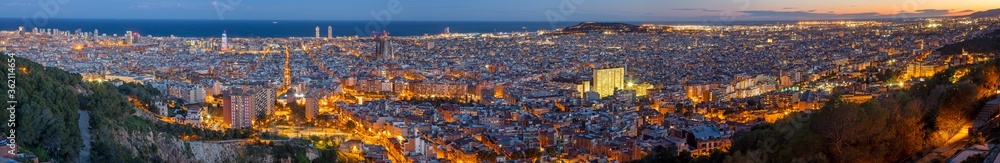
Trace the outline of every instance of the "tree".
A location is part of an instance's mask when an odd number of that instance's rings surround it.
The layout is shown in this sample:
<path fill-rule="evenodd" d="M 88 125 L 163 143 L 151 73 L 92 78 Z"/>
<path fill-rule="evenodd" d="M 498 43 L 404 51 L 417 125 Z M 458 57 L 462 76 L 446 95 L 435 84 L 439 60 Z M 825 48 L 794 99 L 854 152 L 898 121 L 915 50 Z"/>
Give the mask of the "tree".
<path fill-rule="evenodd" d="M 348 130 L 354 130 L 356 126 L 355 122 L 353 121 L 347 121 L 345 125 L 345 128 Z"/>

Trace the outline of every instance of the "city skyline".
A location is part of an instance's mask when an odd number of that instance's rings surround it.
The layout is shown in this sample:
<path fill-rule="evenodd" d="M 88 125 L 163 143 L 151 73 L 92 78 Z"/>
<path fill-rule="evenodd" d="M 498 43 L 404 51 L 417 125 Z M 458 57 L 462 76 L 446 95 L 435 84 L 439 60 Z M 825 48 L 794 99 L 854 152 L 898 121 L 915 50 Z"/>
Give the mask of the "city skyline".
<path fill-rule="evenodd" d="M 34 3 L 27 1 L 9 1 L 0 3 L 0 7 L 9 8 L 0 12 L 3 17 L 25 19 L 60 18 L 109 19 L 190 19 L 213 20 L 334 20 L 475 21 L 720 21 L 808 20 L 938 17 L 943 16 L 959 16 L 1000 7 L 1000 1 L 965 0 L 956 1 L 920 1 L 916 0 L 878 1 L 849 0 L 834 2 L 774 0 L 770 1 L 734 1 L 714 0 L 690 2 L 657 2 L 645 0 L 607 1 L 566 0 L 541 2 L 521 0 L 497 2 L 435 1 L 410 1 L 406 0 L 329 2 L 317 1 L 293 3 L 250 1 L 166 1 L 159 0 L 133 2 L 101 0 L 88 2 L 70 1 L 41 1 Z"/>
<path fill-rule="evenodd" d="M 292 162 L 491 163 L 510 162 L 555 163 L 599 162 L 606 163 L 835 162 L 1000 162 L 1000 0 L 897 0 L 889 1 L 855 0 L 825 1 L 753 0 L 656 1 L 648 0 L 461 1 L 457 0 L 300 1 L 186 0 L 149 0 L 135 1 L 9 0 L 0 4 L 0 55 L 4 68 L 7 109 L 0 117 L 8 117 L 7 128 L 0 128 L 0 162 Z"/>

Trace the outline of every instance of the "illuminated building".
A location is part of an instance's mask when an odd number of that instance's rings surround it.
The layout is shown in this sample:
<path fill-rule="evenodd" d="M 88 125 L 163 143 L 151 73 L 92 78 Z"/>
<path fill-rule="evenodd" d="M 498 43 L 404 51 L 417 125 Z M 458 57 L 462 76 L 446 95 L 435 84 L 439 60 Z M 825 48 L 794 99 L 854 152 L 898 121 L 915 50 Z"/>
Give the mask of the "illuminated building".
<path fill-rule="evenodd" d="M 174 85 L 169 85 L 167 89 L 166 94 L 174 97 L 180 98 L 184 100 L 188 103 L 204 103 L 206 94 L 205 88 L 199 85 L 179 84 Z"/>
<path fill-rule="evenodd" d="M 634 101 L 637 96 L 637 95 L 636 91 L 632 90 L 616 90 L 614 95 L 617 100 L 629 103 L 635 102 Z"/>
<path fill-rule="evenodd" d="M 315 95 L 309 95 L 304 98 L 306 120 L 311 120 L 315 118 L 318 114 L 319 110 L 318 96 L 317 98 Z"/>
<path fill-rule="evenodd" d="M 613 95 L 615 90 L 625 88 L 624 80 L 625 68 L 609 68 L 605 69 L 595 70 L 593 75 L 594 81 L 592 90 L 598 93 L 602 98 Z"/>
<path fill-rule="evenodd" d="M 332 33 L 333 29 L 332 26 L 328 26 L 327 30 L 328 36 L 327 34 L 327 38 L 332 38 Z"/>
<path fill-rule="evenodd" d="M 582 81 L 581 84 L 576 85 L 576 90 L 582 94 L 587 92 L 591 91 L 591 82 L 589 81 Z"/>
<path fill-rule="evenodd" d="M 222 35 L 222 40 L 221 51 L 226 52 L 224 51 L 229 51 L 229 46 L 228 44 L 226 31 L 224 31 Z"/>
<path fill-rule="evenodd" d="M 262 114 L 265 115 L 270 114 L 273 110 L 275 99 L 275 93 L 274 89 L 266 88 L 258 86 L 240 86 L 242 87 L 232 89 L 225 93 L 223 100 L 223 122 L 231 128 L 249 128 L 257 116 Z"/>
<path fill-rule="evenodd" d="M 316 26 L 315 31 L 315 38 L 320 38 L 320 27 L 318 26 Z"/>
<path fill-rule="evenodd" d="M 637 97 L 640 97 L 648 95 L 649 90 L 654 88 L 652 84 L 648 83 L 646 83 L 636 84 L 631 82 L 627 82 L 625 86 L 626 86 L 626 90 L 631 90 L 635 91 Z"/>
<path fill-rule="evenodd" d="M 689 84 L 684 86 L 685 92 L 688 98 L 694 102 L 697 103 L 703 102 L 710 101 L 714 100 L 712 91 L 711 90 L 719 87 L 718 84 Z"/>
<path fill-rule="evenodd" d="M 910 78 L 927 78 L 931 77 L 936 73 L 947 69 L 947 65 L 928 65 L 917 63 L 913 63 L 911 64 L 907 64 L 905 68 L 905 72 L 903 75 L 903 79 Z"/>
<path fill-rule="evenodd" d="M 253 114 L 252 96 L 241 90 L 234 90 L 230 94 L 226 95 L 223 100 L 223 123 L 231 128 L 250 128 L 252 123 L 255 118 Z"/>
<path fill-rule="evenodd" d="M 126 31 L 125 40 L 126 45 L 131 45 L 133 43 L 134 39 L 133 34 L 135 34 L 131 31 Z"/>
<path fill-rule="evenodd" d="M 394 48 L 392 45 L 391 41 L 389 40 L 388 33 L 383 31 L 382 35 L 380 36 L 376 36 L 375 39 L 377 42 L 376 57 L 380 59 L 390 60 L 395 58 L 394 53 Z"/>
<path fill-rule="evenodd" d="M 840 97 L 842 101 L 860 104 L 871 100 L 873 97 L 872 95 L 868 94 L 845 94 Z"/>
<path fill-rule="evenodd" d="M 727 136 L 718 128 L 714 126 L 706 125 L 701 125 L 684 130 L 687 142 L 695 142 L 689 145 L 695 146 L 691 151 L 692 155 L 700 156 L 704 156 L 709 154 L 713 150 L 727 151 L 732 144 L 732 140 Z"/>

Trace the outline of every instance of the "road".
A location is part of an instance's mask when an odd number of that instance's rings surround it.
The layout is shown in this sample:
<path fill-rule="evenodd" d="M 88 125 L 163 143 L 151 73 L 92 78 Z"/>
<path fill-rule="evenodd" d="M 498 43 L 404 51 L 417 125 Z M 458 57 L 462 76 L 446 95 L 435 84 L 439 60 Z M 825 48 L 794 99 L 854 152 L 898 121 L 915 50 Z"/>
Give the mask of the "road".
<path fill-rule="evenodd" d="M 91 162 L 90 157 L 91 157 L 92 141 L 92 137 L 90 131 L 90 125 L 89 121 L 90 119 L 88 111 L 78 110 L 79 117 L 78 122 L 78 128 L 81 134 L 81 139 L 82 137 L 84 147 L 81 149 L 79 157 L 78 162 L 87 163 Z"/>

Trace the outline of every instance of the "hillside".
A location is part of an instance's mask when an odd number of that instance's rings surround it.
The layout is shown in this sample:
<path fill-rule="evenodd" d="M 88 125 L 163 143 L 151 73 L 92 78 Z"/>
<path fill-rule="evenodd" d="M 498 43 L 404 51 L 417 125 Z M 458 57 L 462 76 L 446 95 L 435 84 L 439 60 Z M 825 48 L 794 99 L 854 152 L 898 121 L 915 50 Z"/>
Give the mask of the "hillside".
<path fill-rule="evenodd" d="M 922 82 L 910 86 L 908 90 L 899 90 L 860 104 L 842 101 L 835 95 L 818 113 L 797 113 L 771 124 L 762 124 L 754 127 L 750 130 L 734 134 L 732 146 L 727 152 L 717 151 L 706 157 L 692 158 L 685 153 L 677 154 L 677 148 L 663 148 L 643 159 L 635 162 L 839 162 L 912 162 L 939 159 L 936 153 L 953 143 L 948 141 L 954 137 L 958 137 L 966 126 L 970 126 L 973 120 L 986 102 L 997 97 L 997 91 L 1000 87 L 1000 60 L 994 59 L 984 63 L 952 67 Z M 968 40 L 938 49 L 945 54 L 954 54 L 954 49 L 965 49 L 983 52 L 996 52 L 1000 45 L 995 43 L 995 35 L 991 34 L 981 38 Z M 1000 142 L 1000 124 L 988 124 L 983 130 L 970 132 L 972 141 L 985 141 L 993 143 Z"/>
<path fill-rule="evenodd" d="M 1000 54 L 1000 34 L 1000 30 L 997 30 L 978 37 L 961 42 L 953 44 L 946 45 L 936 50 L 941 53 L 945 55 L 960 55 L 964 52 L 974 53 L 995 54 Z"/>
<path fill-rule="evenodd" d="M 667 27 L 645 26 L 641 26 L 624 23 L 608 22 L 583 22 L 576 25 L 570 26 L 563 28 L 556 32 L 550 33 L 548 34 L 554 35 L 575 34 L 598 33 L 663 33 L 672 31 L 672 28 Z"/>
<path fill-rule="evenodd" d="M 576 25 L 563 28 L 563 32 L 571 32 L 569 33 L 577 32 L 612 31 L 616 31 L 629 32 L 638 31 L 639 26 L 629 24 L 621 23 L 612 23 L 590 22 L 584 22 Z"/>
<path fill-rule="evenodd" d="M 994 17 L 1000 16 L 1000 9 L 993 9 L 989 10 L 983 11 L 973 13 L 969 15 L 968 16 L 968 17 L 975 18 Z"/>
<path fill-rule="evenodd" d="M 36 154 L 40 160 L 50 160 L 62 162 L 72 162 L 76 160 L 83 145 L 80 133 L 78 129 L 78 115 L 77 111 L 80 107 L 79 97 L 87 96 L 86 85 L 80 80 L 81 76 L 68 73 L 58 69 L 47 69 L 38 64 L 18 57 L 15 62 L 18 68 L 15 72 L 15 98 L 11 99 L 7 96 L 3 96 L 0 100 L 7 101 L 17 101 L 16 124 L 16 141 L 23 151 L 29 151 Z M 7 55 L 3 55 L 4 65 L 9 65 Z M 6 111 L 1 113 L 3 117 L 9 117 L 11 113 Z M 4 83 L 4 90 L 8 90 L 10 85 Z M 8 131 L 9 129 L 5 124 L 3 131 Z M 9 72 L 4 70 L 3 75 L 7 76 Z M 6 135 L 10 135 L 10 132 L 2 132 Z"/>
<path fill-rule="evenodd" d="M 21 153 L 37 156 L 40 161 L 73 162 L 89 161 L 94 162 L 232 162 L 293 160 L 308 161 L 308 158 L 298 157 L 290 152 L 307 152 L 313 154 L 317 152 L 305 143 L 284 143 L 287 145 L 275 145 L 248 140 L 258 133 L 248 130 L 235 130 L 217 131 L 199 128 L 188 125 L 162 122 L 146 111 L 155 99 L 159 99 L 160 92 L 149 86 L 132 83 L 128 83 L 117 86 L 111 83 L 89 82 L 82 81 L 80 74 L 72 74 L 57 68 L 45 67 L 26 59 L 15 57 L 16 71 L 16 82 L 17 120 L 16 132 L 18 145 L 22 147 Z M 210 143 L 219 140 L 237 140 L 236 143 Z M 84 148 L 85 142 L 89 142 L 91 148 Z M 12 100 L 4 95 L 3 101 Z M 93 133 L 87 136 L 80 131 Z M 8 111 L 1 116 L 10 116 Z M 84 141 L 86 137 L 91 137 L 89 141 Z M 81 115 L 87 119 L 80 119 Z"/>

